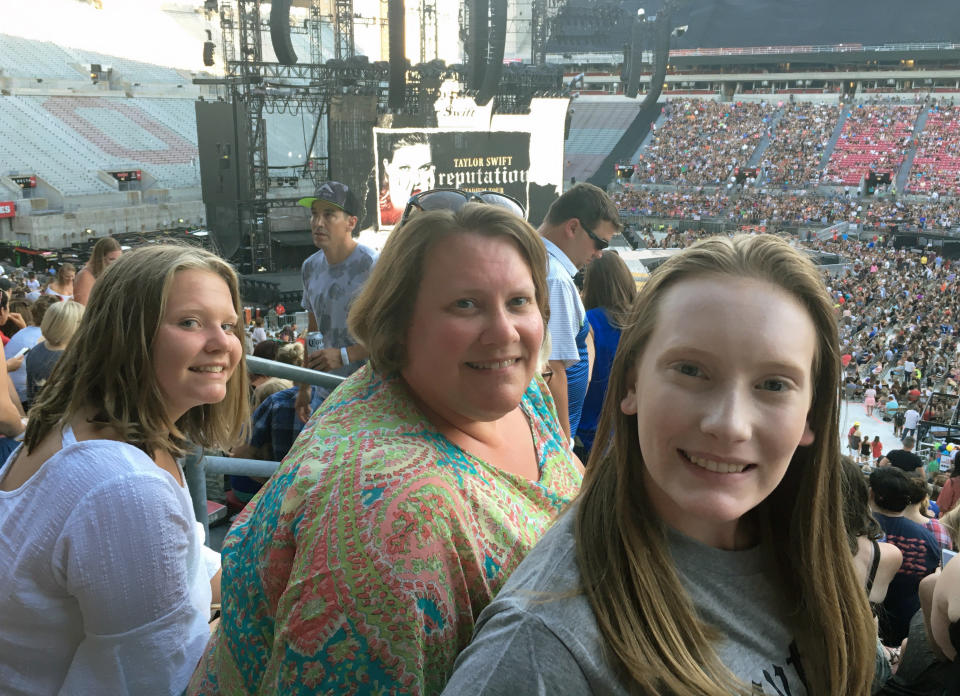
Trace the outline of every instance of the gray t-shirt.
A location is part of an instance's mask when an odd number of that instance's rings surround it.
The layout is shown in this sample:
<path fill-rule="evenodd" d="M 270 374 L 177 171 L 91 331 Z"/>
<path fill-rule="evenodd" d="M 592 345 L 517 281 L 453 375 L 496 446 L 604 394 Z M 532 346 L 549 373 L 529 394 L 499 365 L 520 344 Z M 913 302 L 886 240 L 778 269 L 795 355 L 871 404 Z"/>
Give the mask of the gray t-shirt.
<path fill-rule="evenodd" d="M 480 613 L 472 643 L 457 658 L 454 673 L 443 694 L 458 695 L 480 694 L 498 696 L 606 694 L 624 696 L 629 693 L 605 656 L 605 644 L 586 596 L 558 596 L 576 589 L 580 584 L 572 528 L 576 508 L 572 508 L 547 532 L 509 579 L 494 601 Z M 718 628 L 724 639 L 715 648 L 721 661 L 757 695 L 803 696 L 807 694 L 795 646 L 783 616 L 775 586 L 763 571 L 764 561 L 760 548 L 731 552 L 708 547 L 672 531 L 667 537 L 681 580 L 702 619 Z"/>
<path fill-rule="evenodd" d="M 367 279 L 378 257 L 377 252 L 359 243 L 354 250 L 344 261 L 333 265 L 328 264 L 323 251 L 318 251 L 305 260 L 302 266 L 303 293 L 302 306 L 314 315 L 319 330 L 323 335 L 324 348 L 344 348 L 356 343 L 347 330 L 347 317 L 350 305 Z M 332 372 L 339 374 L 351 374 L 363 363 L 358 362 Z"/>

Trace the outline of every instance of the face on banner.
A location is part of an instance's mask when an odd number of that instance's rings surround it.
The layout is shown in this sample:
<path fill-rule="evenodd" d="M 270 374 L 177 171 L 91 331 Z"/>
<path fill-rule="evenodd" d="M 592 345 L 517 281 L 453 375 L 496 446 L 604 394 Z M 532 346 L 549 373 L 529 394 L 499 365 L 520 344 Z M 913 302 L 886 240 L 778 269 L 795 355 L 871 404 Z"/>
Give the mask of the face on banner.
<path fill-rule="evenodd" d="M 383 176 L 380 205 L 382 221 L 386 224 L 395 224 L 410 196 L 416 193 L 429 190 L 435 187 L 435 167 L 432 160 L 430 145 L 426 142 L 406 142 L 401 141 L 396 144 L 391 157 L 385 157 L 382 161 Z"/>

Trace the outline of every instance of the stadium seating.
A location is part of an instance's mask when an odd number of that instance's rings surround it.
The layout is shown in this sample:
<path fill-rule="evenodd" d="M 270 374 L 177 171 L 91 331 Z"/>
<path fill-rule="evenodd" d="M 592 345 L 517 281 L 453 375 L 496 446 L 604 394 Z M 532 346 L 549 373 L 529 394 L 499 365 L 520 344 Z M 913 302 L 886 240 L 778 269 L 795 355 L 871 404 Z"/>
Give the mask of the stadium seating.
<path fill-rule="evenodd" d="M 917 151 L 910 173 L 907 188 L 907 193 L 949 195 L 960 195 L 960 121 L 960 109 L 951 105 L 931 108 L 923 130 L 918 137 Z"/>
<path fill-rule="evenodd" d="M 564 169 L 564 179 L 568 182 L 572 177 L 579 181 L 584 180 L 594 173 L 639 113 L 639 102 L 632 101 L 596 100 L 582 98 L 573 102 L 569 136 L 565 145 L 566 165 Z"/>
<path fill-rule="evenodd" d="M 87 72 L 89 65 L 81 69 L 71 66 L 79 61 L 65 49 L 48 42 L 30 40 L 0 33 L 0 75 L 4 76 L 24 78 L 52 78 L 70 80 L 89 79 Z"/>
<path fill-rule="evenodd" d="M 802 188 L 816 183 L 827 146 L 840 115 L 840 106 L 802 102 L 788 105 L 777 125 L 774 136 L 764 154 L 764 168 L 767 173 L 767 183 L 778 186 L 784 185 Z"/>
<path fill-rule="evenodd" d="M 745 167 L 768 129 L 777 110 L 775 106 L 763 103 L 730 103 L 685 99 L 671 101 L 665 108 L 666 117 L 644 150 L 641 165 L 642 180 L 646 182 L 692 185 L 696 186 L 725 184 L 736 166 Z"/>
<path fill-rule="evenodd" d="M 145 169 L 159 180 L 157 185 L 167 189 L 199 186 L 195 124 L 192 139 L 174 129 L 184 130 L 185 109 L 192 115 L 192 101 L 167 99 L 112 99 L 96 97 L 49 97 L 17 96 L 0 99 L 0 130 L 18 135 L 0 142 L 0 174 L 21 173 L 37 174 L 66 195 L 101 193 L 116 190 L 98 179 L 97 170 L 118 170 Z"/>
<path fill-rule="evenodd" d="M 890 173 L 894 179 L 905 158 L 919 111 L 919 106 L 885 105 L 867 105 L 861 104 L 852 110 L 846 121 L 840 138 L 835 146 L 822 178 L 822 183 L 857 187 L 863 177 L 873 171 L 879 174 Z"/>
<path fill-rule="evenodd" d="M 198 187 L 199 179 L 196 121 L 193 101 L 189 99 L 73 97 L 18 96 L 0 98 L 0 132 L 17 134 L 16 138 L 0 138 L 0 174 L 36 174 L 68 196 L 110 192 L 116 189 L 98 179 L 97 171 L 142 169 L 158 179 L 156 187 L 169 189 Z M 275 166 L 304 164 L 305 142 L 309 143 L 313 128 L 313 116 L 307 113 L 302 115 L 268 113 L 264 115 L 267 131 L 268 161 Z M 324 129 L 318 135 L 315 153 L 322 156 L 326 150 L 326 133 Z"/>
<path fill-rule="evenodd" d="M 83 83 L 88 82 L 91 64 L 100 64 L 104 71 L 111 67 L 115 77 L 132 83 L 136 82 L 145 83 L 189 84 L 190 78 L 174 69 L 87 50 L 58 46 L 48 42 L 36 41 L 0 33 L 0 69 L 3 75 L 12 77 L 71 80 Z"/>

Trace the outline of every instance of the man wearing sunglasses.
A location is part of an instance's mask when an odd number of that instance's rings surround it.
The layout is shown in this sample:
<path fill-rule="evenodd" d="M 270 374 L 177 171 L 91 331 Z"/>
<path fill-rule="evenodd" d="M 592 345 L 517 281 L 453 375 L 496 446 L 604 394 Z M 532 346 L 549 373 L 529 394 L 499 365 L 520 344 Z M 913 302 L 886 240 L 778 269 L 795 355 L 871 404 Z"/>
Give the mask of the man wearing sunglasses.
<path fill-rule="evenodd" d="M 601 255 L 612 239 L 622 228 L 617 208 L 603 190 L 593 185 L 582 183 L 572 187 L 553 203 L 538 231 L 547 249 L 549 262 L 547 281 L 551 313 L 549 323 L 552 346 L 549 363 L 554 375 L 549 384 L 562 426 L 570 438 L 576 433 L 589 379 L 588 324 L 585 310 L 573 278 L 579 270 Z"/>

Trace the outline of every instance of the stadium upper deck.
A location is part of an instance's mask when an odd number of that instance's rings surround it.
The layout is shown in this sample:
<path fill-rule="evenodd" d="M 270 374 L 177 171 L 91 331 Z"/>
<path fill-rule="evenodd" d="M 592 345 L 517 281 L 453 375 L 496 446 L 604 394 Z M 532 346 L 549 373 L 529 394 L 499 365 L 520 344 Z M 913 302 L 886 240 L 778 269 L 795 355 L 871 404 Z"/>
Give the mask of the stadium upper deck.
<path fill-rule="evenodd" d="M 884 44 L 912 44 L 956 41 L 955 27 L 960 26 L 960 6 L 955 3 L 904 3 L 899 0 L 875 0 L 869 4 L 821 0 L 787 3 L 776 0 L 672 0 L 674 25 L 687 27 L 684 34 L 673 41 L 676 49 L 727 49 L 735 47 L 818 46 L 838 44 L 872 46 Z M 667 0 L 565 0 L 550 22 L 547 52 L 551 55 L 620 53 L 631 38 L 631 27 L 638 10 L 643 7 L 647 17 L 656 16 Z M 708 58 L 709 54 L 694 55 L 689 58 Z"/>
<path fill-rule="evenodd" d="M 0 218 L 0 237 L 41 246 L 67 245 L 91 229 L 95 234 L 160 227 L 173 220 L 202 221 L 194 100 L 218 98 L 215 90 L 195 86 L 206 29 L 218 36 L 217 18 L 191 7 L 157 3 L 141 21 L 162 25 L 168 48 L 152 63 L 140 53 L 109 54 L 100 40 L 95 51 L 60 36 L 54 41 L 0 33 L 0 164 L 0 200 L 14 203 L 16 218 Z M 821 22 L 826 3 L 816 0 L 806 20 L 768 22 L 763 11 L 787 12 L 764 2 L 705 2 L 691 0 L 677 19 L 691 28 L 675 42 L 664 90 L 664 100 L 695 97 L 713 101 L 767 103 L 772 118 L 797 119 L 795 112 L 780 109 L 780 103 L 808 101 L 831 109 L 816 137 L 820 149 L 788 173 L 778 152 L 791 131 L 782 127 L 764 148 L 751 148 L 759 164 L 766 158 L 768 182 L 807 186 L 825 183 L 822 152 L 838 153 L 832 128 L 848 119 L 840 103 L 892 96 L 912 103 L 928 94 L 960 97 L 960 44 L 948 43 L 943 31 L 960 8 L 940 8 L 935 16 L 925 9 L 897 9 L 884 0 L 866 17 L 849 18 L 847 8 L 830 9 L 832 22 Z M 621 29 L 640 3 L 587 3 L 569 0 L 551 24 L 550 57 L 569 66 L 569 78 L 583 72 L 582 88 L 572 110 L 564 180 L 590 178 L 614 150 L 625 149 L 624 162 L 642 153 L 650 163 L 650 140 L 625 143 L 624 136 L 638 120 L 638 101 L 620 97 Z M 899 152 L 892 168 L 908 167 L 907 193 L 948 193 L 957 181 L 956 120 L 951 109 L 934 115 L 924 123 L 908 118 L 918 138 L 915 152 Z M 304 160 L 312 126 L 309 116 L 266 113 L 269 164 L 294 168 Z M 561 55 L 564 26 L 573 27 L 588 39 Z M 861 175 L 839 161 L 827 169 L 844 170 L 838 182 L 850 184 Z M 306 34 L 290 35 L 299 55 L 309 55 Z M 327 139 L 322 129 L 313 155 L 325 155 Z M 273 59 L 270 41 L 263 42 L 265 60 Z M 744 11 L 759 17 L 741 26 Z M 127 172 L 138 172 L 140 178 L 117 180 Z M 643 3 L 650 15 L 661 2 Z M 94 30 L 78 24 L 78 37 Z M 328 27 L 323 45 L 333 46 Z M 35 183 L 32 189 L 20 188 L 23 181 Z M 716 162 L 721 174 L 729 162 Z"/>
<path fill-rule="evenodd" d="M 195 100 L 223 98 L 218 88 L 194 85 L 193 79 L 214 77 L 219 67 L 203 67 L 202 52 L 208 30 L 218 40 L 221 34 L 217 14 L 203 12 L 203 3 L 141 3 L 132 17 L 119 5 L 112 14 L 69 0 L 38 0 L 35 11 L 56 14 L 60 21 L 47 23 L 45 32 L 35 31 L 25 9 L 10 12 L 0 31 L 0 197 L 12 217 L 0 217 L 0 239 L 45 248 L 67 246 L 86 237 L 163 229 L 180 222 L 201 225 L 206 217 L 200 190 Z M 267 109 L 264 114 L 270 165 L 291 168 L 277 171 L 287 185 L 295 180 L 295 167 L 303 164 L 314 125 L 311 114 L 274 113 Z M 132 43 L 126 33 L 131 21 L 156 28 L 156 35 L 142 34 Z M 298 55 L 310 55 L 309 38 L 303 33 L 290 34 Z M 322 124 L 313 154 L 326 154 L 326 123 Z M 327 52 L 332 52 L 332 35 L 328 27 L 322 32 Z M 264 43 L 264 60 L 275 60 L 269 40 Z"/>

